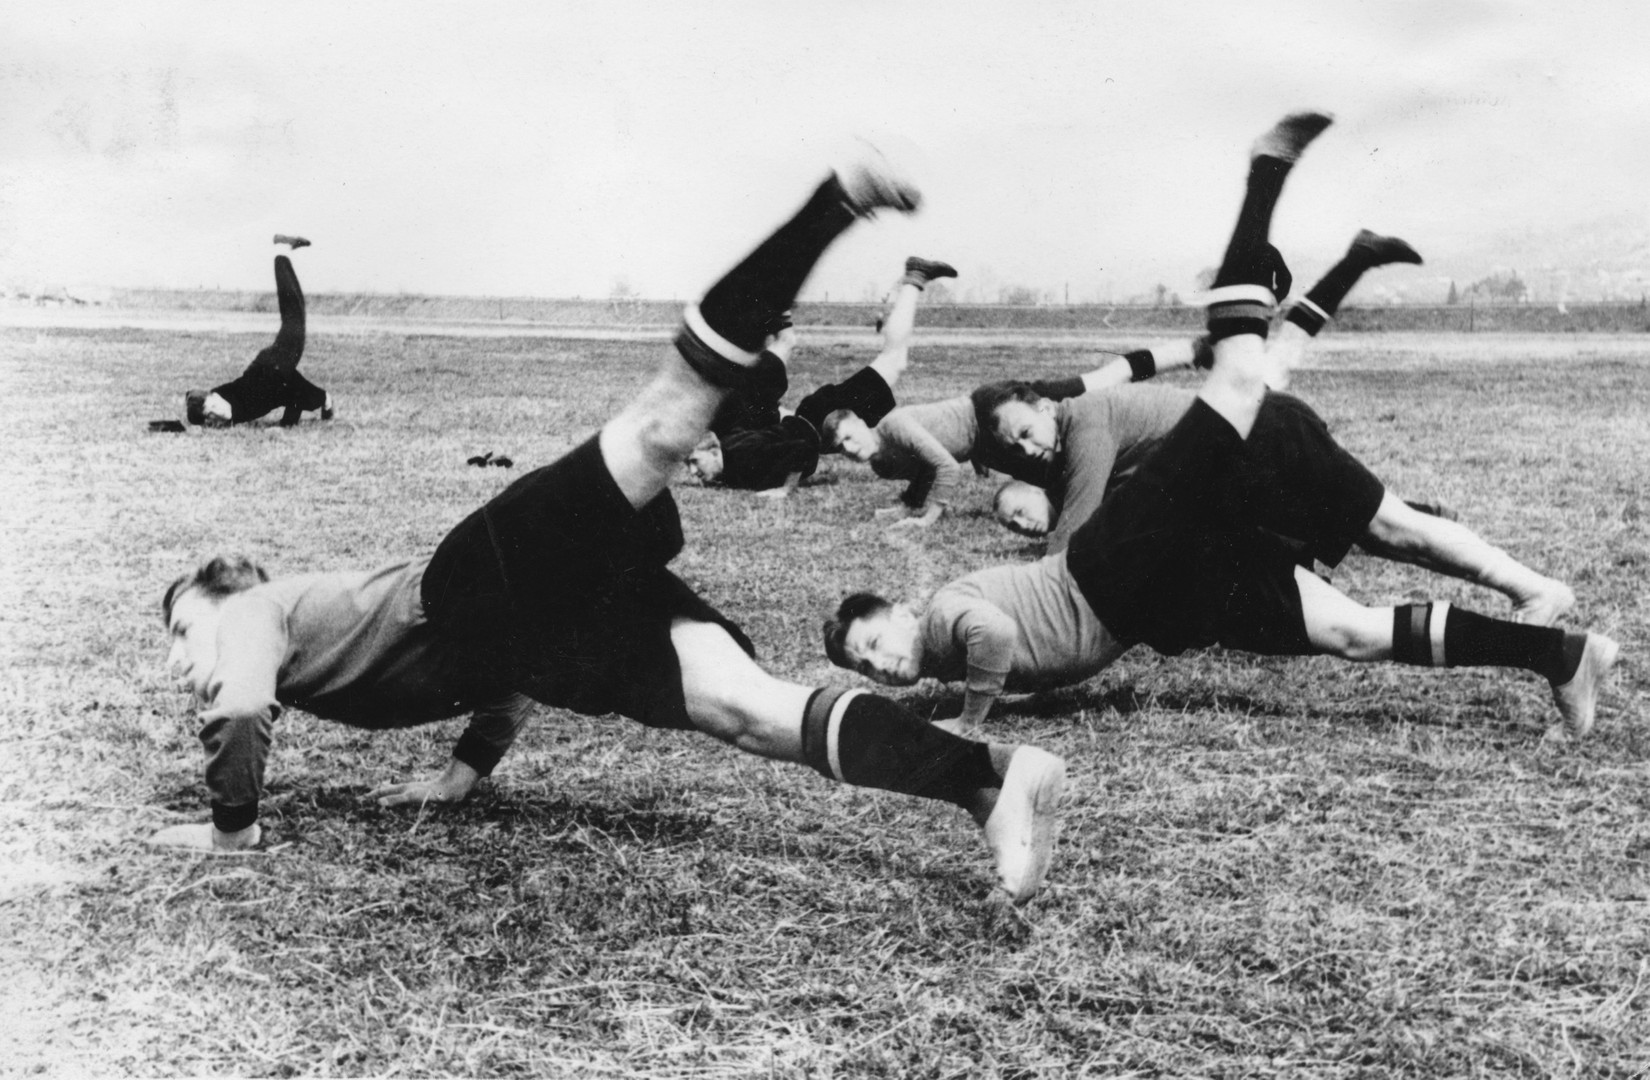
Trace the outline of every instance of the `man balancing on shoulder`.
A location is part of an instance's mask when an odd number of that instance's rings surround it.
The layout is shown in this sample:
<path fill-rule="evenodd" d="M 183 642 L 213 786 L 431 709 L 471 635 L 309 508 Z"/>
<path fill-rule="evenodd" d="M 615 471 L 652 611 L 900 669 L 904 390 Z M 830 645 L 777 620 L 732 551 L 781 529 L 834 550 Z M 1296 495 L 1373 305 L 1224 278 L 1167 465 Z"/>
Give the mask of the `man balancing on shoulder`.
<path fill-rule="evenodd" d="M 185 411 L 188 424 L 221 427 L 254 421 L 277 409 L 282 410 L 281 426 L 296 426 L 303 412 L 317 412 L 322 420 L 333 419 L 334 410 L 330 393 L 308 381 L 297 369 L 304 352 L 306 336 L 306 304 L 290 259 L 285 255 L 275 256 L 275 277 L 281 326 L 273 343 L 258 353 L 239 378 L 206 391 L 193 389 L 186 392 Z M 312 244 L 303 237 L 277 234 L 273 241 L 294 251 Z"/>

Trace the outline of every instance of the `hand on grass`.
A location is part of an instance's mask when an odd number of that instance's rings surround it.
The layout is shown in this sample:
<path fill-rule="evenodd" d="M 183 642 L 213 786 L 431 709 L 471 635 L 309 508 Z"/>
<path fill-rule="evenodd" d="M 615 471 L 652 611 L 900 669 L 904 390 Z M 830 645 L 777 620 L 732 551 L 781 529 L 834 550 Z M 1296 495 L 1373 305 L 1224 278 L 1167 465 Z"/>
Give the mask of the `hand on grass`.
<path fill-rule="evenodd" d="M 909 509 L 902 505 L 877 508 L 873 513 L 874 520 L 885 521 L 906 518 L 909 514 Z"/>
<path fill-rule="evenodd" d="M 456 759 L 451 759 L 443 772 L 419 780 L 383 784 L 365 794 L 364 799 L 375 800 L 383 807 L 409 805 L 420 806 L 430 803 L 456 803 L 466 798 L 481 776 L 474 769 Z"/>
<path fill-rule="evenodd" d="M 926 529 L 941 517 L 942 507 L 938 504 L 933 504 L 921 513 L 908 516 L 890 526 L 889 531 L 915 529 Z"/>
<path fill-rule="evenodd" d="M 261 828 L 256 822 L 244 829 L 228 833 L 221 832 L 210 822 L 171 826 L 161 830 L 149 838 L 149 845 L 193 851 L 204 854 L 231 854 L 248 851 L 255 848 L 261 840 Z"/>

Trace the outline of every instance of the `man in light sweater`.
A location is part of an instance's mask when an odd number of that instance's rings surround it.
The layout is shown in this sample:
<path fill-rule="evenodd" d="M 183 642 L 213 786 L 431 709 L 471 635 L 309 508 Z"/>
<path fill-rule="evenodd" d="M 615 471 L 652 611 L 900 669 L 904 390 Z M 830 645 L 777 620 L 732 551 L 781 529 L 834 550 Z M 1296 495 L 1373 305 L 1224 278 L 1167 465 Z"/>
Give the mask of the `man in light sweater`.
<path fill-rule="evenodd" d="M 775 679 L 754 663 L 752 645 L 739 628 L 666 568 L 684 542 L 669 484 L 729 390 L 755 390 L 774 373 L 758 361 L 775 318 L 791 304 L 818 258 L 857 219 L 883 209 L 911 212 L 920 196 L 871 148 L 832 174 L 794 215 L 687 310 L 673 350 L 648 386 L 596 434 L 556 462 L 523 476 L 449 532 L 430 557 L 367 573 L 324 574 L 265 582 L 255 569 L 228 559 L 174 581 L 163 601 L 174 666 L 199 701 L 212 821 L 163 829 L 152 842 L 206 852 L 231 852 L 257 846 L 264 762 L 277 718 L 289 706 L 359 726 L 399 725 L 473 713 L 445 770 L 429 778 L 380 788 L 372 794 L 388 803 L 462 799 L 516 734 L 526 698 L 589 715 L 619 713 L 651 726 L 701 731 L 752 754 L 811 766 L 831 780 L 953 803 L 980 823 L 1002 889 L 1015 904 L 1031 899 L 1048 871 L 1065 762 L 1037 748 L 973 742 L 932 727 L 890 699 L 860 691 L 809 687 Z"/>
<path fill-rule="evenodd" d="M 954 501 L 963 477 L 962 464 L 973 461 L 983 469 L 1015 470 L 1017 463 L 1011 455 L 997 455 L 995 444 L 982 438 L 971 396 L 959 396 L 938 401 L 898 407 L 873 426 L 856 417 L 827 418 L 827 431 L 846 456 L 869 465 L 880 478 L 908 481 L 898 505 L 877 512 L 880 518 L 897 518 L 894 528 L 925 528 L 937 521 Z M 1119 355 L 1081 375 L 1060 379 L 1013 384 L 1026 387 L 1043 399 L 1061 400 L 1153 377 L 1159 371 L 1191 366 L 1197 354 L 1197 342 L 1190 340 Z"/>
<path fill-rule="evenodd" d="M 1005 688 L 1078 681 L 1097 673 L 1129 645 L 1145 644 L 1166 655 L 1212 645 L 1274 655 L 1331 655 L 1362 662 L 1389 661 L 1425 666 L 1501 666 L 1531 671 L 1547 679 L 1568 736 L 1584 737 L 1593 727 L 1598 692 L 1619 654 L 1616 643 L 1600 633 L 1567 633 L 1549 625 L 1574 597 L 1556 581 L 1519 604 L 1523 622 L 1496 620 L 1447 604 L 1359 605 L 1310 571 L 1315 562 L 1335 565 L 1355 541 L 1378 550 L 1377 515 L 1393 501 L 1376 478 L 1331 439 L 1321 420 L 1299 400 L 1268 390 L 1277 362 L 1264 348 L 1269 316 L 1288 274 L 1266 239 L 1275 200 L 1298 154 L 1330 121 L 1317 113 L 1287 117 L 1256 144 L 1245 202 L 1207 314 L 1214 359 L 1205 384 L 1168 433 L 1143 452 L 1136 467 L 1070 535 L 1069 543 L 1036 563 L 980 571 L 942 588 L 922 615 L 866 593 L 848 597 L 826 626 L 826 651 L 833 661 L 887 684 L 904 685 L 924 676 L 967 680 L 963 712 L 955 729 L 972 730 Z M 1451 552 L 1399 552 L 1393 555 L 1449 572 Z"/>

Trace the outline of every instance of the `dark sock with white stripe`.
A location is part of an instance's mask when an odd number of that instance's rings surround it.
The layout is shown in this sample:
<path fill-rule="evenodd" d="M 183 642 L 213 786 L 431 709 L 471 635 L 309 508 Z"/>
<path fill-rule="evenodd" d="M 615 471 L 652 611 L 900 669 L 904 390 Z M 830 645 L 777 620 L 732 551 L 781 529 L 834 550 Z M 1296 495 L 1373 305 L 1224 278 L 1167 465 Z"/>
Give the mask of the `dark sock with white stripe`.
<path fill-rule="evenodd" d="M 1366 271 L 1398 262 L 1419 264 L 1422 258 L 1410 245 L 1395 237 L 1380 236 L 1368 230 L 1361 230 L 1342 259 L 1310 290 L 1302 300 L 1291 307 L 1286 318 L 1314 336 L 1336 315 L 1339 306 Z"/>
<path fill-rule="evenodd" d="M 850 784 L 945 801 L 971 808 L 980 789 L 1002 786 L 986 743 L 961 738 L 923 721 L 893 700 L 859 690 L 816 689 L 803 711 L 803 760 L 827 778 Z"/>
<path fill-rule="evenodd" d="M 1212 287 L 1212 297 L 1206 314 L 1210 343 L 1241 334 L 1267 335 L 1276 297 L 1288 293 L 1287 272 L 1278 253 L 1268 241 L 1273 212 L 1293 162 L 1263 155 L 1252 160 L 1244 199 L 1237 222 Z M 1268 291 L 1266 295 L 1244 286 L 1259 286 Z M 1279 268 L 1285 282 L 1279 287 Z"/>
<path fill-rule="evenodd" d="M 792 305 L 811 271 L 828 246 L 857 219 L 839 180 L 833 175 L 817 188 L 806 205 L 712 287 L 699 303 L 699 311 L 710 328 L 739 348 L 751 352 L 760 350 L 779 316 Z"/>
<path fill-rule="evenodd" d="M 1571 680 L 1578 669 L 1586 639 L 1585 634 L 1568 634 L 1558 628 L 1527 625 L 1493 618 L 1443 603 L 1398 606 L 1394 610 L 1392 661 L 1419 666 L 1448 667 L 1487 666 L 1514 667 L 1536 672 L 1557 685 Z"/>

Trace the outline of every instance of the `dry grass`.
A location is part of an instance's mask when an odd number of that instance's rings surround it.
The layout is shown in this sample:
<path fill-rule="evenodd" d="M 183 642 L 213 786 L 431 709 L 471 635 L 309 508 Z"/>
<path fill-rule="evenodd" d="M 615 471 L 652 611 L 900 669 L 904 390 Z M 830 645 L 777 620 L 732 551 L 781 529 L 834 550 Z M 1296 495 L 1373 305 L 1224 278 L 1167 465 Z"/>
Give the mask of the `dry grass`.
<path fill-rule="evenodd" d="M 187 704 L 163 676 L 156 602 L 165 582 L 209 551 L 238 547 L 283 572 L 373 564 L 424 550 L 516 472 L 465 467 L 466 456 L 494 449 L 531 468 L 572 445 L 633 392 L 657 355 L 654 346 L 395 335 L 316 337 L 305 367 L 341 404 L 332 426 L 149 436 L 142 421 L 177 413 L 181 391 L 236 371 L 265 335 L 0 330 L 0 368 L 8 394 L 0 565 L 0 1017 L 0 1061 L 19 1074 L 858 1076 L 1643 1076 L 1650 1061 L 1650 780 L 1642 712 L 1650 432 L 1643 420 L 1644 355 L 1548 358 L 1526 339 L 1515 362 L 1478 354 L 1427 364 L 1376 339 L 1341 339 L 1331 366 L 1299 384 L 1345 441 L 1403 493 L 1440 494 L 1488 536 L 1577 586 L 1580 620 L 1618 635 L 1628 658 L 1595 740 L 1567 750 L 1540 741 L 1551 711 L 1543 685 L 1515 674 L 1260 660 L 1212 651 L 1167 662 L 1138 651 L 1094 684 L 1011 703 L 995 728 L 1067 754 L 1075 770 L 1070 812 L 1050 893 L 1020 917 L 989 899 L 989 870 L 972 828 L 948 809 L 826 784 L 811 772 L 740 756 L 704 739 L 547 711 L 481 794 L 459 810 L 419 817 L 361 804 L 368 785 L 438 766 L 458 725 L 371 735 L 292 713 L 281 719 L 270 775 L 269 854 L 216 861 L 153 853 L 139 841 L 159 824 L 203 816 L 200 754 Z M 850 586 L 907 594 L 1028 551 L 985 518 L 986 486 L 969 490 L 970 507 L 918 540 L 888 541 L 868 516 L 894 489 L 842 466 L 787 504 L 689 489 L 680 493 L 691 544 L 678 567 L 748 628 L 774 669 L 803 681 L 847 681 L 818 655 L 818 618 Z M 959 346 L 921 351 L 903 394 L 913 400 L 959 391 L 1001 371 L 1060 370 L 1082 361 L 1069 345 L 1043 350 Z M 1437 596 L 1499 613 L 1485 592 L 1354 556 L 1336 579 L 1359 597 Z M 862 350 L 805 351 L 797 385 L 848 372 Z M 922 686 L 908 700 L 939 716 L 957 708 L 956 694 Z"/>

